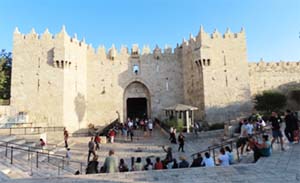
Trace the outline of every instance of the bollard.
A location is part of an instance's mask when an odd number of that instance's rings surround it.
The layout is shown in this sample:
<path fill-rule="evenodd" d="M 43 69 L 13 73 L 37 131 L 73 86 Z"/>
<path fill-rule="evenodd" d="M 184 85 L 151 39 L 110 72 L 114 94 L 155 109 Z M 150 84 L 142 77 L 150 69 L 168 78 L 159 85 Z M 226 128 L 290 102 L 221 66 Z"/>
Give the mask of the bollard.
<path fill-rule="evenodd" d="M 236 144 L 237 157 L 238 161 L 240 161 L 239 152 L 237 145 Z"/>
<path fill-rule="evenodd" d="M 6 146 L 5 155 L 7 158 L 8 154 L 8 142 L 6 142 Z"/>
<path fill-rule="evenodd" d="M 131 157 L 131 165 L 133 171 L 134 162 L 135 158 L 133 157 Z"/>
<path fill-rule="evenodd" d="M 215 164 L 216 164 L 215 155 L 215 149 L 213 149 L 213 159 Z"/>
<path fill-rule="evenodd" d="M 38 168 L 38 157 L 39 153 L 37 151 L 36 153 L 36 168 Z"/>
<path fill-rule="evenodd" d="M 64 161 L 65 161 L 63 156 L 62 163 L 62 171 L 64 168 Z"/>
<path fill-rule="evenodd" d="M 11 146 L 11 164 L 13 164 L 13 146 Z"/>
<path fill-rule="evenodd" d="M 30 159 L 30 147 L 28 147 L 28 162 Z"/>

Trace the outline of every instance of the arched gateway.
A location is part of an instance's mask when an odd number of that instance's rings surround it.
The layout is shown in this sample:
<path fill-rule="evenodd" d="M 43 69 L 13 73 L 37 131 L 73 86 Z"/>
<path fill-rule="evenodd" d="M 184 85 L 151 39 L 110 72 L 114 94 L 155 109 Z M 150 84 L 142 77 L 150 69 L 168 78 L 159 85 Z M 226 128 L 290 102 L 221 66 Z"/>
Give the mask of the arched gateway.
<path fill-rule="evenodd" d="M 134 81 L 129 84 L 126 88 L 124 92 L 124 119 L 127 120 L 127 118 L 137 118 L 135 117 L 142 118 L 149 118 L 151 115 L 151 106 L 150 102 L 151 102 L 149 89 L 142 83 L 138 81 Z"/>

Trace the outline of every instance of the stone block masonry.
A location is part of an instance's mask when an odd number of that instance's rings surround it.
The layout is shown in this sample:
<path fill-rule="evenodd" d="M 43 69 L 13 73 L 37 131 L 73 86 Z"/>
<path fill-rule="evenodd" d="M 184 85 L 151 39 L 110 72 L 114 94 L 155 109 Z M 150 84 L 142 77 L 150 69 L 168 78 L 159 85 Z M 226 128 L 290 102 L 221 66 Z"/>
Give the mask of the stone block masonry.
<path fill-rule="evenodd" d="M 30 122 L 45 122 L 49 125 L 64 125 L 71 131 L 75 131 L 81 128 L 85 128 L 90 123 L 97 125 L 105 125 L 116 119 L 124 121 L 129 117 L 136 115 L 152 118 L 164 119 L 165 115 L 163 109 L 178 103 L 196 106 L 199 110 L 195 114 L 195 120 L 206 120 L 211 123 L 227 121 L 251 112 L 251 95 L 270 88 L 268 84 L 274 77 L 283 84 L 292 80 L 299 82 L 299 73 L 291 72 L 296 67 L 289 66 L 279 72 L 289 73 L 289 76 L 278 74 L 276 67 L 256 65 L 248 62 L 247 55 L 246 33 L 243 29 L 237 33 L 233 33 L 228 29 L 224 34 L 220 34 L 217 30 L 211 34 L 206 33 L 202 26 L 196 37 L 190 36 L 189 40 L 185 40 L 173 50 L 168 47 L 163 49 L 156 47 L 152 52 L 148 45 L 140 49 L 138 45 L 134 44 L 129 52 L 127 47 L 122 46 L 119 52 L 113 44 L 107 51 L 103 46 L 99 46 L 96 50 L 84 40 L 79 41 L 76 36 L 70 38 L 64 26 L 58 34 L 53 35 L 46 29 L 44 33 L 39 35 L 33 30 L 28 34 L 22 34 L 16 28 L 13 39 L 13 53 L 11 107 L 16 111 L 28 113 Z M 136 101 L 135 105 L 143 112 L 134 114 L 130 113 L 132 106 L 127 102 L 132 99 L 145 99 L 143 104 Z M 290 63 L 291 66 L 299 63 Z"/>

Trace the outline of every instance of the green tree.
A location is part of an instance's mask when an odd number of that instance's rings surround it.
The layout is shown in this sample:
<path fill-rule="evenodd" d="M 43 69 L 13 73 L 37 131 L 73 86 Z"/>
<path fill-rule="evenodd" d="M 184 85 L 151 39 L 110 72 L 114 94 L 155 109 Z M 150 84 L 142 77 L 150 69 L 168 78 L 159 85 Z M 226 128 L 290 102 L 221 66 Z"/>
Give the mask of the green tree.
<path fill-rule="evenodd" d="M 255 109 L 259 111 L 267 112 L 278 111 L 286 106 L 287 102 L 287 99 L 285 95 L 281 93 L 273 91 L 265 91 L 261 94 L 258 94 L 256 95 L 254 100 L 255 104 Z"/>
<path fill-rule="evenodd" d="M 300 89 L 295 89 L 291 91 L 290 92 L 290 98 L 296 102 L 298 104 L 300 104 Z"/>
<path fill-rule="evenodd" d="M 10 99 L 10 95 L 11 77 L 12 57 L 12 56 L 11 52 L 6 52 L 5 48 L 4 50 L 3 48 L 0 53 L 0 99 L 6 99 L 4 100 Z"/>

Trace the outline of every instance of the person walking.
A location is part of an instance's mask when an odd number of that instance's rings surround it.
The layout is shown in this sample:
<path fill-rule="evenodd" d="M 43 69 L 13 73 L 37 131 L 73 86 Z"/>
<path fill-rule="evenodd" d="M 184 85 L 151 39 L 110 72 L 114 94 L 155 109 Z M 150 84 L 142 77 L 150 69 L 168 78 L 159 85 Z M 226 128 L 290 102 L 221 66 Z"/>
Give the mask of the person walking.
<path fill-rule="evenodd" d="M 90 160 L 90 155 L 93 154 L 94 158 L 96 156 L 95 151 L 95 146 L 94 139 L 92 136 L 88 144 L 88 151 L 89 149 L 88 153 L 88 157 L 87 162 L 91 161 Z"/>
<path fill-rule="evenodd" d="M 65 127 L 64 129 L 64 137 L 65 147 L 67 150 L 68 146 L 68 142 L 69 134 L 67 130 L 66 129 Z"/>
<path fill-rule="evenodd" d="M 96 134 L 94 140 L 96 146 L 95 149 L 96 151 L 100 149 L 100 145 L 99 145 L 101 142 L 101 138 L 100 140 L 99 134 Z"/>
<path fill-rule="evenodd" d="M 290 143 L 293 143 L 294 139 L 294 134 L 293 134 L 295 129 L 294 128 L 295 119 L 290 110 L 286 110 L 285 115 L 285 122 L 286 126 L 284 131 L 285 135 Z"/>
<path fill-rule="evenodd" d="M 248 122 L 247 119 L 244 119 L 241 123 L 241 127 L 240 134 L 239 138 L 237 142 L 237 148 L 240 148 L 240 153 L 242 157 L 243 155 L 245 145 L 246 146 L 248 139 L 248 135 L 246 126 Z"/>
<path fill-rule="evenodd" d="M 175 128 L 171 128 L 170 136 L 169 139 L 171 143 L 176 144 L 177 144 L 176 137 L 176 129 Z"/>
<path fill-rule="evenodd" d="M 181 152 L 185 152 L 184 149 L 184 144 L 185 138 L 182 133 L 181 131 L 178 137 L 179 146 L 178 149 L 178 153 L 181 149 Z"/>
<path fill-rule="evenodd" d="M 112 143 L 113 145 L 114 141 L 114 140 L 116 133 L 114 129 L 111 129 L 109 132 L 110 143 Z"/>
<path fill-rule="evenodd" d="M 148 122 L 149 136 L 152 136 L 153 127 L 153 123 L 151 119 L 150 118 Z"/>
<path fill-rule="evenodd" d="M 272 112 L 271 116 L 269 120 L 271 122 L 272 128 L 272 134 L 273 138 L 271 142 L 271 147 L 273 147 L 273 144 L 277 138 L 277 141 L 279 137 L 280 140 L 281 150 L 283 151 L 285 150 L 283 146 L 283 137 L 280 127 L 281 129 L 280 125 L 282 122 L 281 118 L 280 118 L 276 112 Z"/>

